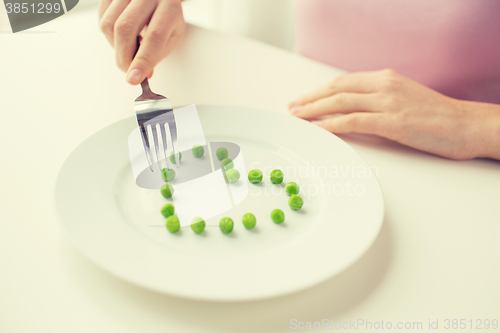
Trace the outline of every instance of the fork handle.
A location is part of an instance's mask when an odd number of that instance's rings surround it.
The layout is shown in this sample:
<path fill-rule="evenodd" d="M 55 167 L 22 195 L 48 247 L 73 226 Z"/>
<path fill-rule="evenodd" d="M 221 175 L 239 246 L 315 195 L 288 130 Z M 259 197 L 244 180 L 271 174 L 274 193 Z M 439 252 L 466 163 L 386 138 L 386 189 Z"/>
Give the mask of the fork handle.
<path fill-rule="evenodd" d="M 151 92 L 148 81 L 148 80 L 147 76 L 141 83 L 141 86 L 143 93 L 146 92 Z M 134 59 L 140 47 L 141 36 L 140 38 L 139 34 L 136 39 L 136 43 L 137 45 L 136 50 L 134 54 Z"/>

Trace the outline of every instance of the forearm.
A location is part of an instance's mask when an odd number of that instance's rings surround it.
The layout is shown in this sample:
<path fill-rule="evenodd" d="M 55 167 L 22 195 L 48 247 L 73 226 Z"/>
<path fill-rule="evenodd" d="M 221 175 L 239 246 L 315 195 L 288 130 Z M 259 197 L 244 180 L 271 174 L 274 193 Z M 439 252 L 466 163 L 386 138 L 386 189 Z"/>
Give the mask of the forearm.
<path fill-rule="evenodd" d="M 466 106 L 473 116 L 474 121 L 470 124 L 474 127 L 474 135 L 475 157 L 481 158 L 491 158 L 500 160 L 500 105 L 495 104 L 472 102 L 464 102 Z"/>

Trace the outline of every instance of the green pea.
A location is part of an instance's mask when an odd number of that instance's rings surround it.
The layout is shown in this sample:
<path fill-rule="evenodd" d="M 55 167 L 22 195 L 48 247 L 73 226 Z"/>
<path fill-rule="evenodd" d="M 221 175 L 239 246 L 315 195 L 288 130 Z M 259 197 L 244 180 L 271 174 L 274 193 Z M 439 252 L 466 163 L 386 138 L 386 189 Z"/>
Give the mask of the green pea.
<path fill-rule="evenodd" d="M 261 182 L 263 178 L 263 176 L 262 172 L 258 169 L 252 169 L 248 174 L 248 179 L 251 183 L 256 184 Z"/>
<path fill-rule="evenodd" d="M 175 190 L 174 189 L 170 184 L 165 184 L 161 187 L 160 191 L 161 195 L 166 198 L 169 198 L 173 196 Z"/>
<path fill-rule="evenodd" d="M 278 223 L 278 224 L 284 222 L 285 218 L 284 212 L 283 211 L 279 209 L 276 209 L 272 211 L 270 215 L 273 222 Z"/>
<path fill-rule="evenodd" d="M 286 194 L 290 196 L 295 194 L 295 195 L 299 193 L 300 190 L 298 184 L 294 182 L 288 182 L 286 185 L 285 190 Z"/>
<path fill-rule="evenodd" d="M 297 195 L 292 195 L 289 199 L 288 204 L 292 210 L 300 210 L 303 205 L 303 199 Z"/>
<path fill-rule="evenodd" d="M 250 229 L 254 228 L 256 224 L 256 220 L 255 216 L 251 213 L 245 213 L 242 218 L 242 222 L 245 228 Z"/>
<path fill-rule="evenodd" d="M 176 175 L 175 171 L 172 169 L 163 168 L 162 173 L 162 177 L 165 182 L 166 182 L 170 181 L 174 179 Z"/>
<path fill-rule="evenodd" d="M 192 148 L 192 152 L 194 157 L 199 158 L 203 156 L 204 154 L 204 147 L 200 145 L 194 145 Z"/>
<path fill-rule="evenodd" d="M 234 183 L 239 180 L 240 176 L 240 174 L 238 170 L 234 169 L 229 169 L 229 170 L 225 172 L 225 176 L 227 181 L 230 183 Z"/>
<path fill-rule="evenodd" d="M 166 218 L 168 218 L 170 216 L 174 215 L 175 209 L 174 205 L 169 203 L 167 204 L 165 204 L 161 209 L 161 214 Z"/>
<path fill-rule="evenodd" d="M 282 171 L 278 169 L 276 169 L 272 171 L 270 177 L 272 183 L 275 184 L 281 184 L 283 181 L 284 176 Z"/>
<path fill-rule="evenodd" d="M 171 163 L 176 164 L 174 152 L 172 150 L 169 156 Z M 179 162 L 181 161 L 182 157 L 182 153 L 180 152 L 178 153 L 179 157 Z"/>
<path fill-rule="evenodd" d="M 226 158 L 221 161 L 221 167 L 226 171 L 227 171 L 234 168 L 234 164 L 232 160 L 228 158 Z"/>
<path fill-rule="evenodd" d="M 225 217 L 221 219 L 219 225 L 221 231 L 225 234 L 230 233 L 233 229 L 234 224 L 232 219 L 228 217 Z"/>
<path fill-rule="evenodd" d="M 216 151 L 216 155 L 219 160 L 222 160 L 228 157 L 228 150 L 225 148 L 218 148 Z"/>
<path fill-rule="evenodd" d="M 191 229 L 197 234 L 199 234 L 203 232 L 206 224 L 205 225 L 205 221 L 200 217 L 196 217 L 192 220 Z"/>
<path fill-rule="evenodd" d="M 169 216 L 166 221 L 166 227 L 168 231 L 173 233 L 178 231 L 180 229 L 180 225 L 179 220 L 177 216 L 171 215 L 173 216 Z"/>

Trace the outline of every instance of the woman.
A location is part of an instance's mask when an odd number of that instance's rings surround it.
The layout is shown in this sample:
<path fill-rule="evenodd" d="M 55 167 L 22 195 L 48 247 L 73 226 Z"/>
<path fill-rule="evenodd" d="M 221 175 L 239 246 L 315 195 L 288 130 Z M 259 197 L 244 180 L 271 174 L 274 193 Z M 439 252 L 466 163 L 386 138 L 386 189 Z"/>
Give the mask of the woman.
<path fill-rule="evenodd" d="M 289 104 L 290 111 L 296 116 L 309 120 L 334 133 L 356 132 L 379 135 L 418 149 L 449 158 L 460 160 L 482 157 L 500 159 L 500 38 L 500 0 L 427 0 L 411 1 L 389 0 L 368 1 L 364 0 L 296 0 L 298 30 L 297 49 L 301 54 L 352 72 L 338 77 L 331 82 Z M 147 75 L 151 76 L 155 65 L 172 51 L 181 41 L 185 26 L 180 0 L 101 0 L 99 11 L 101 29 L 115 49 L 118 66 L 127 73 L 127 82 L 138 85 Z M 143 42 L 135 58 L 135 38 L 141 32 Z"/>

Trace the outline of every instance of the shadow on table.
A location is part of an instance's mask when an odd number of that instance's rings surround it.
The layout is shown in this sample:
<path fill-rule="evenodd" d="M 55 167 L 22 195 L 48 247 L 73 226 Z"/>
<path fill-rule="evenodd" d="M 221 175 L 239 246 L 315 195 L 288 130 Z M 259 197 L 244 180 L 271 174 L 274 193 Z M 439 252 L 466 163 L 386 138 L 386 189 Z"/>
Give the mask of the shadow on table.
<path fill-rule="evenodd" d="M 457 161 L 422 151 L 399 143 L 395 141 L 374 135 L 353 133 L 347 134 L 339 134 L 338 137 L 345 141 L 356 149 L 361 147 L 370 149 L 370 154 L 389 153 L 387 152 L 397 153 L 399 157 L 406 158 L 410 158 L 410 160 L 431 160 L 443 165 L 450 165 L 467 168 L 475 168 L 479 167 L 488 170 L 498 170 L 500 163 L 500 161 L 486 158 L 479 158 L 471 160 Z"/>
<path fill-rule="evenodd" d="M 63 259 L 72 280 L 97 307 L 108 313 L 123 325 L 141 332 L 164 332 L 168 328 L 186 332 L 196 331 L 205 332 L 209 331 L 220 332 L 269 332 L 290 331 L 290 319 L 301 321 L 320 321 L 324 319 L 336 321 L 341 315 L 349 312 L 365 301 L 381 283 L 391 263 L 393 244 L 391 236 L 390 219 L 386 216 L 379 235 L 367 253 L 345 271 L 331 279 L 314 287 L 286 296 L 267 300 L 237 303 L 224 303 L 192 301 L 155 293 L 120 280 L 98 267 L 83 256 L 68 241 L 64 240 Z"/>

